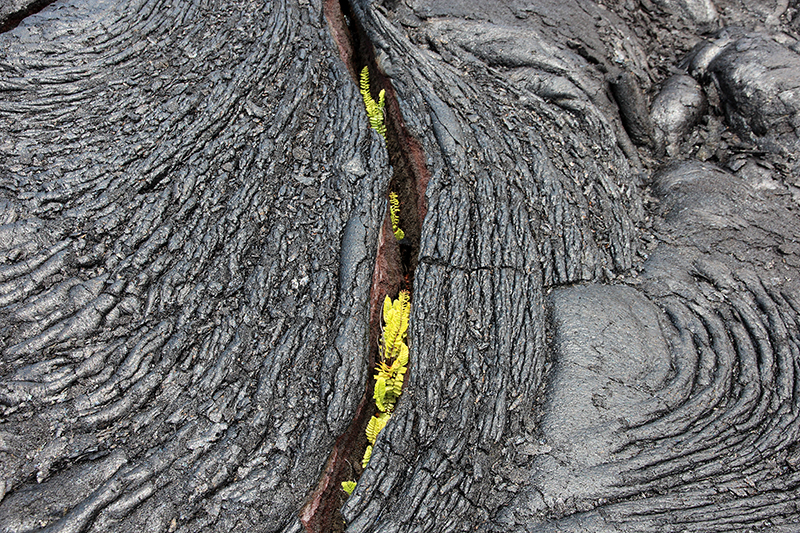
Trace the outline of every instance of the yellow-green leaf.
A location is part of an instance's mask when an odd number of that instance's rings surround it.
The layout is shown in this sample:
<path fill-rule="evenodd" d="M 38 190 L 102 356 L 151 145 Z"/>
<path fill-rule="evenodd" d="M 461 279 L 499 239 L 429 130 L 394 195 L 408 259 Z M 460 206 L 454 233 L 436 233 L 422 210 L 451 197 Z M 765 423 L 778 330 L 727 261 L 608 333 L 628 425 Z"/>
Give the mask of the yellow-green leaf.
<path fill-rule="evenodd" d="M 384 428 L 390 417 L 389 413 L 380 413 L 372 417 L 369 422 L 366 431 L 366 435 L 369 443 L 374 444 L 380 431 Z"/>
<path fill-rule="evenodd" d="M 409 358 L 409 350 L 407 345 L 402 341 L 399 346 L 397 355 L 390 368 L 390 372 L 395 373 L 401 368 L 403 368 L 407 366 Z"/>
<path fill-rule="evenodd" d="M 404 237 L 404 232 L 399 226 L 399 220 L 400 208 L 398 196 L 396 192 L 390 192 L 389 196 L 390 218 L 393 232 L 397 240 L 402 240 Z"/>
<path fill-rule="evenodd" d="M 383 306 L 382 316 L 384 317 L 384 321 L 387 321 L 386 317 L 391 313 L 392 307 L 392 302 L 391 298 L 387 295 L 385 298 Z"/>
<path fill-rule="evenodd" d="M 406 370 L 405 367 L 399 371 L 393 379 L 390 387 L 390 391 L 394 397 L 399 397 L 402 392 L 402 389 L 404 381 L 404 374 Z M 386 396 L 389 396 L 388 391 Z"/>
<path fill-rule="evenodd" d="M 371 458 L 372 451 L 373 449 L 372 445 L 368 445 L 365 451 L 364 455 L 362 459 L 362 468 L 366 468 Z"/>
<path fill-rule="evenodd" d="M 355 481 L 345 481 L 341 483 L 342 487 L 343 490 L 349 495 L 351 495 L 357 485 Z"/>
<path fill-rule="evenodd" d="M 377 377 L 374 389 L 374 398 L 376 406 L 379 411 L 385 411 L 387 410 L 384 404 L 384 401 L 386 393 L 386 379 L 382 377 Z"/>
<path fill-rule="evenodd" d="M 382 361 L 376 366 L 376 374 L 374 377 L 376 380 L 380 378 L 387 380 L 391 378 L 393 371 L 391 367 Z"/>
<path fill-rule="evenodd" d="M 371 127 L 372 127 L 385 138 L 386 133 L 384 109 L 385 105 L 385 90 L 380 90 L 378 102 L 373 99 L 371 95 L 369 77 L 369 71 L 367 65 L 361 70 L 360 81 L 360 90 L 370 122 Z"/>

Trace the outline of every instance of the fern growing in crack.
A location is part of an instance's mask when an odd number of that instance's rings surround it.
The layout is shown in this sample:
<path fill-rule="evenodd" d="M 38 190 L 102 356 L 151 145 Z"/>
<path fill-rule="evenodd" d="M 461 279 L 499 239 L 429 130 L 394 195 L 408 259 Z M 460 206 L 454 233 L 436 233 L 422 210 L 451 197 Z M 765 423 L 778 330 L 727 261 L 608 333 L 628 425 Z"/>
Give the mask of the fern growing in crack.
<path fill-rule="evenodd" d="M 349 495 L 352 494 L 352 493 L 356 486 L 356 482 L 354 481 L 344 481 L 346 482 L 342 482 L 342 486 L 343 490 Z"/>
<path fill-rule="evenodd" d="M 390 218 L 393 232 L 397 240 L 402 240 L 405 236 L 404 232 L 399 226 L 399 216 L 400 208 L 398 196 L 396 192 L 390 192 L 389 196 Z"/>
<path fill-rule="evenodd" d="M 367 65 L 361 70 L 360 81 L 360 91 L 368 114 L 371 127 L 386 138 L 385 113 L 385 90 L 382 89 L 379 93 L 377 103 L 373 98 L 370 91 L 369 71 Z"/>
<path fill-rule="evenodd" d="M 368 445 L 362 459 L 362 467 L 365 468 L 369 462 L 376 439 L 388 422 L 401 393 L 409 360 L 409 351 L 407 343 L 407 335 L 410 313 L 410 292 L 401 290 L 396 301 L 386 295 L 383 306 L 383 321 L 379 343 L 379 360 L 376 367 L 374 392 L 373 396 L 378 413 L 369 420 L 366 430 Z M 355 482 L 347 481 L 342 483 L 342 489 L 351 494 L 355 487 Z"/>
<path fill-rule="evenodd" d="M 379 344 L 379 359 L 376 365 L 375 382 L 373 397 L 378 413 L 369 420 L 366 430 L 368 445 L 362 459 L 362 468 L 366 468 L 371 458 L 373 447 L 379 434 L 387 424 L 401 394 L 409 359 L 409 350 L 406 342 L 410 311 L 410 292 L 401 290 L 396 301 L 386 295 L 383 306 L 381 332 Z M 369 70 L 366 65 L 360 73 L 360 89 L 371 126 L 386 139 L 385 112 L 385 90 L 380 90 L 377 103 L 373 98 L 370 89 Z M 389 197 L 390 218 L 393 232 L 397 240 L 402 240 L 405 235 L 399 227 L 399 200 L 396 193 L 390 192 Z M 343 481 L 341 487 L 349 496 L 355 489 L 356 481 Z"/>
<path fill-rule="evenodd" d="M 387 295 L 384 301 L 383 308 L 383 322 L 381 335 L 379 343 L 379 360 L 376 366 L 375 383 L 373 396 L 378 413 L 370 419 L 366 432 L 369 444 L 361 463 L 365 467 L 369 460 L 375 440 L 388 421 L 401 394 L 409 359 L 409 350 L 406 342 L 410 311 L 410 292 L 401 290 L 397 299 L 393 301 Z"/>

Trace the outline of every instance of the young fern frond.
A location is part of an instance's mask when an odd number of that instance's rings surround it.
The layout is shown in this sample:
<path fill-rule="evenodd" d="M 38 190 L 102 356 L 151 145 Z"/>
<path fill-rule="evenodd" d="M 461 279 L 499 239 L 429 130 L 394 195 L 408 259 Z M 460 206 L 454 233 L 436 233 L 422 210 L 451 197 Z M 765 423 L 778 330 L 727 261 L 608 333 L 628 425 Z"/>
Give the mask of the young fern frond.
<path fill-rule="evenodd" d="M 409 359 L 409 352 L 406 340 L 410 310 L 410 295 L 408 291 L 401 291 L 397 300 L 392 301 L 390 297 L 386 296 L 383 307 L 383 329 L 379 349 L 379 360 L 376 365 L 375 382 L 373 397 L 379 412 L 369 420 L 365 431 L 368 442 L 362 461 L 362 468 L 366 468 L 370 460 L 376 439 L 388 422 L 401 393 Z M 355 487 L 355 482 L 349 492 L 344 482 L 342 486 L 349 495 Z"/>
<path fill-rule="evenodd" d="M 366 435 L 369 443 L 374 445 L 378 435 L 385 426 L 391 415 L 388 413 L 380 413 L 372 417 L 369 422 L 366 431 Z"/>
<path fill-rule="evenodd" d="M 387 317 L 392 313 L 393 305 L 391 298 L 387 295 L 384 300 L 382 312 L 382 315 L 385 323 L 388 321 Z"/>
<path fill-rule="evenodd" d="M 341 483 L 342 487 L 343 490 L 349 495 L 351 495 L 354 490 L 356 486 L 356 482 L 354 481 L 345 481 Z"/>
<path fill-rule="evenodd" d="M 384 111 L 385 105 L 385 90 L 380 91 L 377 103 L 373 98 L 370 91 L 369 72 L 367 65 L 361 71 L 360 80 L 360 90 L 368 115 L 371 127 L 379 133 L 385 138 L 386 136 L 385 115 Z"/>
<path fill-rule="evenodd" d="M 403 341 L 400 345 L 397 355 L 390 368 L 390 370 L 392 373 L 401 371 L 404 372 L 409 360 L 409 350 L 407 345 Z"/>
<path fill-rule="evenodd" d="M 393 232 L 397 240 L 401 240 L 405 237 L 403 230 L 399 228 L 399 213 L 400 209 L 398 195 L 394 192 L 390 192 L 389 195 L 390 216 Z"/>
<path fill-rule="evenodd" d="M 392 397 L 396 398 L 400 396 L 404 382 L 404 375 L 408 368 L 404 366 L 399 368 L 393 378 L 385 395 L 387 399 L 392 399 Z"/>
<path fill-rule="evenodd" d="M 386 378 L 376 376 L 376 382 L 374 388 L 374 395 L 373 395 L 377 409 L 382 412 L 388 411 L 388 406 L 385 404 L 387 388 L 386 386 L 387 384 Z"/>
<path fill-rule="evenodd" d="M 366 468 L 367 464 L 368 464 L 370 459 L 371 459 L 372 449 L 373 449 L 372 445 L 368 445 L 365 451 L 364 455 L 362 459 L 362 468 Z"/>
<path fill-rule="evenodd" d="M 387 295 L 383 307 L 384 325 L 380 343 L 381 355 L 384 361 L 395 360 L 400 353 L 401 346 L 404 342 L 407 331 L 410 312 L 410 296 L 408 291 L 401 291 L 397 299 L 393 303 Z"/>

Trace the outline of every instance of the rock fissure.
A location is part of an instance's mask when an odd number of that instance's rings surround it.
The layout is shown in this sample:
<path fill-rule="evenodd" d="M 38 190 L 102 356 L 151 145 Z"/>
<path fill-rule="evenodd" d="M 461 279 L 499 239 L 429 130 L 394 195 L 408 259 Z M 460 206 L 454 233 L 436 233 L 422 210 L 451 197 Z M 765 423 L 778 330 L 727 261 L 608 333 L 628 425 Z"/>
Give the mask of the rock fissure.
<path fill-rule="evenodd" d="M 344 524 L 339 510 L 345 500 L 341 482 L 359 477 L 362 470 L 361 456 L 366 445 L 365 430 L 376 409 L 372 402 L 374 383 L 372 376 L 376 367 L 381 326 L 381 309 L 385 296 L 396 298 L 400 291 L 412 291 L 415 270 L 418 262 L 420 226 L 426 210 L 425 191 L 429 175 L 420 143 L 407 132 L 390 79 L 378 67 L 371 44 L 346 1 L 326 0 L 322 7 L 333 40 L 336 44 L 342 61 L 356 84 L 360 83 L 361 70 L 365 64 L 369 70 L 368 83 L 375 94 L 384 89 L 386 106 L 384 110 L 385 132 L 383 136 L 393 174 L 385 195 L 387 201 L 385 218 L 380 232 L 369 300 L 369 370 L 363 394 L 352 422 L 335 444 L 318 485 L 301 511 L 300 520 L 308 533 L 339 531 Z M 398 225 L 403 234 L 402 239 L 395 238 Z M 399 212 L 392 212 L 391 203 L 399 204 Z M 353 113 L 361 113 L 364 109 L 354 109 Z M 413 370 L 413 361 L 408 367 Z"/>

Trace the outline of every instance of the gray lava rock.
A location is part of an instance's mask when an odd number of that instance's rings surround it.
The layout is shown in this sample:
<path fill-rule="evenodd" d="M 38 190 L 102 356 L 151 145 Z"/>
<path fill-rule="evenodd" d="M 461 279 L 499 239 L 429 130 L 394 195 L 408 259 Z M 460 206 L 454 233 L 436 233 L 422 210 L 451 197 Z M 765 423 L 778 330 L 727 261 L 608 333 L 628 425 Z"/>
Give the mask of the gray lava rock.
<path fill-rule="evenodd" d="M 709 63 L 708 70 L 716 85 L 729 123 L 736 131 L 767 149 L 795 154 L 800 146 L 798 135 L 800 123 L 800 55 L 764 34 L 749 34 L 724 46 Z"/>
<path fill-rule="evenodd" d="M 694 78 L 684 75 L 676 75 L 667 79 L 653 102 L 650 112 L 650 116 L 654 129 L 654 136 L 657 153 L 672 156 L 677 154 L 679 140 L 690 131 L 707 109 L 707 102 L 702 88 Z"/>
<path fill-rule="evenodd" d="M 716 22 L 718 18 L 718 14 L 716 9 L 712 0 L 653 0 L 653 2 L 670 13 L 691 19 L 696 23 L 706 25 Z"/>
<path fill-rule="evenodd" d="M 684 59 L 681 66 L 686 69 L 689 74 L 703 83 L 709 82 L 709 66 L 714 59 L 729 45 L 739 38 L 745 35 L 746 32 L 741 28 L 733 26 L 724 28 L 718 32 L 713 40 L 702 40 L 694 46 Z"/>
<path fill-rule="evenodd" d="M 229 2 L 197 10 L 189 3 L 73 2 L 41 12 L 2 36 L 3 89 L 0 99 L 0 354 L 0 416 L 2 421 L 0 531 L 101 531 L 277 531 L 293 520 L 317 481 L 338 435 L 350 424 L 367 378 L 368 297 L 389 174 L 384 144 L 369 129 L 361 97 L 333 48 L 318 5 L 263 5 Z"/>
<path fill-rule="evenodd" d="M 297 532 L 330 458 L 368 389 L 370 293 L 391 175 L 386 143 L 369 128 L 360 93 L 334 42 L 320 2 L 70 0 L 46 9 L 0 37 L 0 464 L 0 529 L 16 532 Z M 800 398 L 797 385 L 800 350 L 800 218 L 787 189 L 750 183 L 709 164 L 670 164 L 645 182 L 604 80 L 615 65 L 630 71 L 645 92 L 651 76 L 641 42 L 620 17 L 593 2 L 354 1 L 345 28 L 373 50 L 408 130 L 407 145 L 425 171 L 418 256 L 409 334 L 410 364 L 406 388 L 337 524 L 329 528 L 349 531 L 645 532 L 795 530 L 800 522 Z M 757 59 L 771 46 L 751 37 L 752 48 L 726 48 L 707 64 L 747 131 L 762 94 L 738 99 L 750 86 L 789 91 L 787 76 L 758 77 Z M 764 125 L 788 144 L 792 116 L 773 112 L 768 98 Z"/>
<path fill-rule="evenodd" d="M 618 105 L 622 122 L 632 141 L 637 145 L 653 147 L 654 138 L 653 125 L 651 121 L 646 99 L 634 75 L 629 72 L 623 72 L 609 76 L 609 82 L 611 91 Z"/>
<path fill-rule="evenodd" d="M 20 20 L 26 16 L 39 10 L 53 1 L 51 0 L 4 0 L 0 5 L 0 31 L 5 31 L 14 25 Z"/>
<path fill-rule="evenodd" d="M 662 203 L 658 231 L 664 236 L 633 286 L 600 286 L 592 284 L 558 289 L 551 294 L 554 360 L 541 422 L 541 446 L 524 476 L 528 482 L 498 515 L 493 531 L 535 532 L 566 531 L 636 532 L 685 531 L 687 522 L 705 528 L 722 522 L 726 531 L 746 531 L 753 522 L 790 532 L 799 519 L 793 505 L 800 493 L 794 482 L 795 466 L 776 471 L 764 464 L 797 464 L 795 401 L 797 342 L 796 330 L 800 256 L 786 245 L 800 236 L 800 224 L 790 200 L 757 190 L 736 177 L 708 164 L 686 163 L 669 166 L 653 178 L 655 190 Z M 752 476 L 768 478 L 778 497 L 754 498 L 763 489 Z M 681 500 L 695 502 L 690 512 L 673 500 L 678 493 Z M 566 517 L 545 522 L 554 511 Z M 744 431 L 757 426 L 762 431 Z"/>

